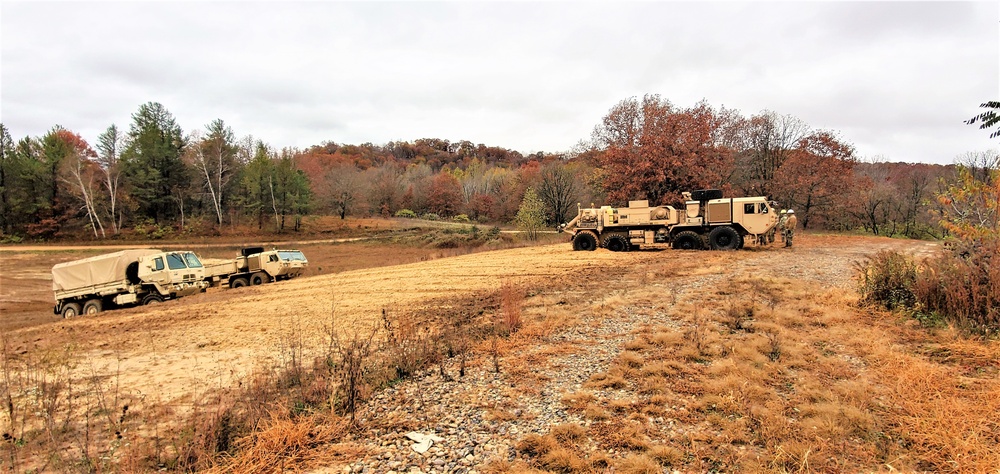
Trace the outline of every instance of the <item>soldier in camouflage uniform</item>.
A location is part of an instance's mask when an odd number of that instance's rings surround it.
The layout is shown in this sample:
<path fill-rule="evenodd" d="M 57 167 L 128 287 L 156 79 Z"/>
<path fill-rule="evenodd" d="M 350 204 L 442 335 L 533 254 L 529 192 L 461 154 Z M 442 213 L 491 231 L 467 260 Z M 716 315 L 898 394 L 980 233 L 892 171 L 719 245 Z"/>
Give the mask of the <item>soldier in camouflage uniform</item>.
<path fill-rule="evenodd" d="M 785 224 L 787 220 L 787 210 L 783 209 L 780 212 L 779 221 L 777 227 L 779 232 L 781 236 L 781 242 L 785 242 L 786 233 L 785 232 Z"/>
<path fill-rule="evenodd" d="M 797 223 L 797 219 L 794 213 L 794 210 L 790 209 L 786 212 L 786 217 L 784 221 L 784 232 L 785 247 L 791 247 L 792 245 L 793 238 Z"/>

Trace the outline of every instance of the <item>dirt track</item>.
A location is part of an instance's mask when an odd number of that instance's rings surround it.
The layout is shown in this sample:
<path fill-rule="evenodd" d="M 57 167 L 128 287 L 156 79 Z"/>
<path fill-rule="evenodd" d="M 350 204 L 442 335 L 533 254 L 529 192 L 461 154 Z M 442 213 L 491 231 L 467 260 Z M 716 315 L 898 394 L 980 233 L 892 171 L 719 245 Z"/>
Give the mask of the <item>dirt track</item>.
<path fill-rule="evenodd" d="M 499 288 L 504 279 L 512 278 L 531 287 L 544 288 L 547 284 L 606 278 L 608 268 L 627 268 L 633 262 L 656 260 L 666 266 L 703 255 L 699 252 L 661 251 L 655 250 L 624 253 L 571 251 L 567 243 L 490 252 L 409 264 L 313 276 L 269 285 L 231 290 L 219 290 L 159 305 L 107 312 L 93 318 L 81 318 L 13 331 L 9 340 L 16 355 L 72 344 L 87 373 L 110 375 L 117 373 L 126 390 L 156 395 L 160 401 L 183 401 L 195 393 L 230 384 L 249 373 L 265 357 L 279 357 L 291 337 L 302 337 L 307 345 L 317 345 L 324 339 L 324 326 L 334 320 L 338 326 L 374 324 L 382 310 L 446 310 L 450 301 L 460 301 Z M 746 260 L 752 271 L 839 284 L 848 284 L 851 262 L 882 248 L 906 249 L 919 253 L 935 251 L 936 244 L 872 238 L 831 238 L 802 236 L 795 250 L 771 248 L 730 253 L 735 262 Z"/>

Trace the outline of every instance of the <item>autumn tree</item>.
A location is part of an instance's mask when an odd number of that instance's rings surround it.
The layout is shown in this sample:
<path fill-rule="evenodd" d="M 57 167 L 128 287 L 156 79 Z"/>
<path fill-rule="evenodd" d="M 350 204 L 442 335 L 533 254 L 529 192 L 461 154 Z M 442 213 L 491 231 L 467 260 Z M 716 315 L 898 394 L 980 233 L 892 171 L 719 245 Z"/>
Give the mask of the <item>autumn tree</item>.
<path fill-rule="evenodd" d="M 745 195 L 772 196 L 775 177 L 777 171 L 809 131 L 809 127 L 802 121 L 789 115 L 782 115 L 769 111 L 764 112 L 742 121 L 737 125 L 736 136 L 738 149 L 736 183 Z"/>
<path fill-rule="evenodd" d="M 403 170 L 393 161 L 385 161 L 380 164 L 365 171 L 366 180 L 369 184 L 368 199 L 373 211 L 385 217 L 392 215 L 395 211 L 400 209 L 404 192 L 403 185 Z"/>
<path fill-rule="evenodd" d="M 104 180 L 103 171 L 94 159 L 98 155 L 80 135 L 66 130 L 60 130 L 56 132 L 56 137 L 64 142 L 67 148 L 67 155 L 62 158 L 63 164 L 60 179 L 68 185 L 71 194 L 75 196 L 80 202 L 92 229 L 95 237 L 106 237 L 105 229 L 98 210 L 97 204 L 99 194 L 97 190 Z"/>
<path fill-rule="evenodd" d="M 429 211 L 444 217 L 454 216 L 464 203 L 462 200 L 462 188 L 457 178 L 445 169 L 434 176 L 433 180 L 427 194 L 427 205 Z"/>
<path fill-rule="evenodd" d="M 634 199 L 647 199 L 654 205 L 680 201 L 682 192 L 694 189 L 714 187 L 725 188 L 733 169 L 732 163 L 733 153 L 718 143 L 721 115 L 703 102 L 692 108 L 681 109 L 656 95 L 645 95 L 641 102 L 633 98 L 625 100 L 614 106 L 594 130 L 593 139 L 602 152 L 597 158 L 599 180 L 610 200 L 621 203 Z"/>
<path fill-rule="evenodd" d="M 892 209 L 895 203 L 896 189 L 890 181 L 890 174 L 883 157 L 873 157 L 867 162 L 857 167 L 855 175 L 858 185 L 857 198 L 851 208 L 850 212 L 865 230 L 876 235 L 880 235 L 885 232 L 885 228 L 892 220 Z"/>
<path fill-rule="evenodd" d="M 808 228 L 814 221 L 835 222 L 845 209 L 840 209 L 841 213 L 834 213 L 853 189 L 853 168 L 855 161 L 853 147 L 840 141 L 831 133 L 820 131 L 803 138 L 775 174 L 775 179 L 778 184 L 775 194 L 782 206 L 794 208 L 800 216 L 803 228 Z"/>
<path fill-rule="evenodd" d="M 327 170 L 320 186 L 321 192 L 326 198 L 332 207 L 333 211 L 343 219 L 352 212 L 356 202 L 362 199 L 364 194 L 363 177 L 363 172 L 354 165 L 347 163 L 341 163 Z"/>

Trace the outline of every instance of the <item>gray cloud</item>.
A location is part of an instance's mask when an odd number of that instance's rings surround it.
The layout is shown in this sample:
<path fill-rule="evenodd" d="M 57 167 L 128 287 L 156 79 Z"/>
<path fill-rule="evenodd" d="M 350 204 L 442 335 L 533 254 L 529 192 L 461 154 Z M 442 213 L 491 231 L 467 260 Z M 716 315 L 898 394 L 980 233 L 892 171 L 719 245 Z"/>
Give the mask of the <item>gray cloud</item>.
<path fill-rule="evenodd" d="M 132 112 L 148 100 L 162 102 L 188 132 L 221 117 L 241 135 L 251 134 L 274 145 L 303 147 L 330 140 L 342 143 L 383 142 L 428 137 L 462 139 L 514 148 L 523 152 L 566 150 L 586 137 L 612 105 L 628 97 L 655 92 L 682 107 L 703 100 L 751 115 L 765 109 L 798 117 L 814 127 L 838 131 L 864 156 L 881 155 L 895 161 L 947 162 L 967 151 L 996 147 L 986 134 L 960 122 L 978 112 L 978 103 L 997 98 L 1000 69 L 996 43 L 1000 6 L 994 3 L 930 2 L 551 3 L 307 2 L 3 2 L 0 17 L 3 50 L 0 59 L 0 115 L 15 136 L 40 135 L 57 123 L 78 132 L 91 142 L 112 122 L 127 129 Z"/>

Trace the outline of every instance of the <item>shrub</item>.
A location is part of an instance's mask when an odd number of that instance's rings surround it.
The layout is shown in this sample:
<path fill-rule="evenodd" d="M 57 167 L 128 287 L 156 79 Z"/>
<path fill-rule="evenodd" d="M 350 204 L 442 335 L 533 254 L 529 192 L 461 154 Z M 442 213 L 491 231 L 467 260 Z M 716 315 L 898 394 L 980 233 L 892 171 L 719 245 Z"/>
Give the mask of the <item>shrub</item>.
<path fill-rule="evenodd" d="M 418 218 L 417 214 L 413 211 L 409 209 L 401 209 L 395 213 L 395 217 L 406 218 Z"/>
<path fill-rule="evenodd" d="M 907 308 L 912 308 L 915 302 L 913 290 L 917 277 L 917 271 L 916 266 L 910 258 L 898 252 L 890 251 L 880 251 L 864 262 L 856 265 L 858 273 L 858 288 L 862 304 L 880 306 L 889 310 Z"/>
<path fill-rule="evenodd" d="M 467 223 L 471 222 L 469 217 L 465 214 L 459 214 L 453 217 L 452 216 L 452 221 L 456 222 Z"/>
<path fill-rule="evenodd" d="M 922 317 L 935 316 L 943 317 L 963 328 L 985 334 L 997 331 L 1000 327 L 1000 260 L 997 254 L 1000 250 L 1000 240 L 949 252 L 927 262 L 917 278 L 913 290 Z"/>
<path fill-rule="evenodd" d="M 434 213 L 426 213 L 421 216 L 422 219 L 434 221 L 440 220 L 440 216 L 438 214 Z"/>
<path fill-rule="evenodd" d="M 959 246 L 927 261 L 919 268 L 908 256 L 895 252 L 879 252 L 857 267 L 861 303 L 891 310 L 901 309 L 922 320 L 942 318 L 964 329 L 979 333 L 989 334 L 1000 330 L 1000 248 L 1000 240 L 981 240 L 975 245 Z"/>

